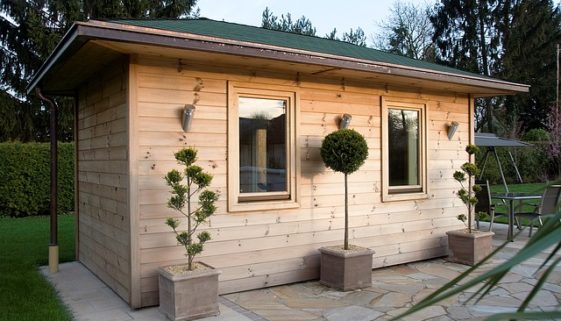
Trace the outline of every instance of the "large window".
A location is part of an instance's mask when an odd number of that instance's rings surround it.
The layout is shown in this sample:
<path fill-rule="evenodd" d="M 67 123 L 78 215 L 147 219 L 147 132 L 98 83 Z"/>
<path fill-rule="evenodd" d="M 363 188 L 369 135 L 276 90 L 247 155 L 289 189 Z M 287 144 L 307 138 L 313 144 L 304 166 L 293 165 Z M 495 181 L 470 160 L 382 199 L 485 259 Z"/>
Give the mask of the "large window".
<path fill-rule="evenodd" d="M 426 162 L 425 139 L 425 105 L 397 102 L 383 101 L 383 124 L 383 172 L 384 200 L 394 200 L 407 199 L 426 196 L 426 172 L 425 168 Z"/>
<path fill-rule="evenodd" d="M 253 196 L 258 199 L 263 194 L 278 193 L 281 198 L 288 196 L 287 145 L 287 111 L 288 101 L 284 99 L 248 97 L 240 96 L 238 100 L 239 108 L 239 149 L 240 183 L 239 187 L 240 197 Z M 265 197 L 270 199 L 271 195 Z"/>
<path fill-rule="evenodd" d="M 294 207 L 296 203 L 296 163 L 295 124 L 294 119 L 296 100 L 295 93 L 276 90 L 267 90 L 251 88 L 243 88 L 230 84 L 229 101 L 228 141 L 229 169 L 228 175 L 229 185 L 229 210 L 252 210 L 273 208 Z"/>

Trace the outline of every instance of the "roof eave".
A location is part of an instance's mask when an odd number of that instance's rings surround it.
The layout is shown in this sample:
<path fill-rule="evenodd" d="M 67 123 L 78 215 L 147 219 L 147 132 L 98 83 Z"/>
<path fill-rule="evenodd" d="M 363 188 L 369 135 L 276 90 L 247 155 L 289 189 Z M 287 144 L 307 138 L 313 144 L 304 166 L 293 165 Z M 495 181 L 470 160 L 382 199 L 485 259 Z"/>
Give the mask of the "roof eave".
<path fill-rule="evenodd" d="M 498 95 L 521 93 L 529 91 L 530 86 L 501 80 L 454 74 L 427 69 L 417 68 L 333 55 L 288 48 L 192 34 L 168 31 L 158 29 L 139 27 L 114 23 L 97 21 L 91 21 L 86 23 L 80 22 L 75 23 L 66 34 L 46 61 L 33 78 L 27 89 L 28 93 L 34 89 L 51 69 L 76 41 L 80 43 L 92 39 L 114 40 L 135 43 L 157 45 L 182 49 L 188 49 L 224 53 L 229 54 L 319 65 L 355 70 L 395 75 L 472 86 L 496 89 Z"/>
<path fill-rule="evenodd" d="M 71 27 L 65 34 L 61 40 L 57 45 L 53 51 L 35 74 L 26 88 L 27 94 L 30 94 L 40 82 L 43 78 L 51 69 L 56 62 L 59 61 L 60 57 L 68 51 L 69 47 L 75 43 L 78 37 L 78 27 L 76 27 L 82 23 L 76 22 Z"/>

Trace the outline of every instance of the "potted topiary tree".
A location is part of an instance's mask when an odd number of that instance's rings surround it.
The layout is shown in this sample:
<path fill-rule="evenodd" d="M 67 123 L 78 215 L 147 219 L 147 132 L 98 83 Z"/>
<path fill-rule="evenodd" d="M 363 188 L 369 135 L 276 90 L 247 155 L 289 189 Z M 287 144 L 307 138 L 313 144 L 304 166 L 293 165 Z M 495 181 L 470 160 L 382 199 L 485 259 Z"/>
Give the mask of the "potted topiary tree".
<path fill-rule="evenodd" d="M 476 230 L 472 227 L 475 214 L 474 209 L 478 200 L 475 194 L 482 189 L 479 185 L 473 183 L 476 176 L 479 171 L 476 165 L 468 161 L 462 165 L 461 171 L 456 171 L 452 177 L 461 184 L 461 188 L 456 194 L 467 207 L 467 215 L 461 214 L 456 217 L 466 224 L 466 229 L 451 231 L 447 232 L 448 237 L 449 259 L 454 262 L 470 265 L 475 264 L 492 252 L 492 240 L 493 232 L 485 232 Z M 466 150 L 470 159 L 479 150 L 477 146 L 473 145 L 467 145 Z"/>
<path fill-rule="evenodd" d="M 206 189 L 212 181 L 212 176 L 204 172 L 201 167 L 194 165 L 197 155 L 197 151 L 191 147 L 175 153 L 175 159 L 186 168 L 183 173 L 173 169 L 165 175 L 166 184 L 172 188 L 168 206 L 182 214 L 186 218 L 187 230 L 179 231 L 180 220 L 173 218 L 168 218 L 165 223 L 172 229 L 175 234 L 177 242 L 185 248 L 187 260 L 186 264 L 163 267 L 159 268 L 159 291 L 160 309 L 170 320 L 190 320 L 219 314 L 218 301 L 218 279 L 219 271 L 203 263 L 193 261 L 194 257 L 202 252 L 204 243 L 211 239 L 210 234 L 204 230 L 194 237 L 198 227 L 205 222 L 216 210 L 215 202 L 219 196 L 213 191 Z M 198 193 L 198 207 L 193 199 Z"/>
<path fill-rule="evenodd" d="M 364 137 L 359 133 L 351 129 L 341 129 L 326 136 L 321 147 L 321 156 L 326 166 L 337 172 L 342 172 L 344 176 L 345 217 L 344 228 L 344 246 L 333 246 L 320 248 L 321 260 L 320 283 L 340 290 L 347 291 L 371 286 L 372 256 L 374 252 L 370 249 L 349 244 L 348 235 L 348 175 L 354 172 L 360 168 L 368 156 L 368 148 Z"/>

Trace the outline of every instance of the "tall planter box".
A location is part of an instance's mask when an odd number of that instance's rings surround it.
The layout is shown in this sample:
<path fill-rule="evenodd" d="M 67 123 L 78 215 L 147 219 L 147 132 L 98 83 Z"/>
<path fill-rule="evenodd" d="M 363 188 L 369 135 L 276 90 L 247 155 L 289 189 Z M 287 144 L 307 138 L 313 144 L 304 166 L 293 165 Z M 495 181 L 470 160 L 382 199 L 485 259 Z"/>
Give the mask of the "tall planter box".
<path fill-rule="evenodd" d="M 470 234 L 467 229 L 461 229 L 463 230 L 447 231 L 448 239 L 449 255 L 448 259 L 453 262 L 470 265 L 474 265 L 480 261 L 492 252 L 492 238 L 494 234 L 493 232 L 473 231 Z"/>
<path fill-rule="evenodd" d="M 159 291 L 160 311 L 164 314 L 171 320 L 175 321 L 192 320 L 205 317 L 214 316 L 219 314 L 218 299 L 218 278 L 220 271 L 208 266 L 204 265 L 206 268 L 179 274 L 170 273 L 169 267 L 159 267 Z"/>
<path fill-rule="evenodd" d="M 369 287 L 372 285 L 372 256 L 375 252 L 369 248 L 355 247 L 346 251 L 341 249 L 341 245 L 334 247 L 324 247 L 319 249 L 321 256 L 321 260 L 320 283 L 339 290 L 348 291 Z"/>

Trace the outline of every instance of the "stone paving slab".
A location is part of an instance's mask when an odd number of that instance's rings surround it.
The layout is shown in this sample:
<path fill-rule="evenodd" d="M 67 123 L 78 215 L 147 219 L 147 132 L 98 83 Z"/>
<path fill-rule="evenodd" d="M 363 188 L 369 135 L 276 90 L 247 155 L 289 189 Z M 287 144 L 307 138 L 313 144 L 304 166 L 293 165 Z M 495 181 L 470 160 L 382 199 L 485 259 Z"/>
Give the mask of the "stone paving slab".
<path fill-rule="evenodd" d="M 366 289 L 347 292 L 336 291 L 314 281 L 224 295 L 220 299 L 221 316 L 201 319 L 205 321 L 261 321 L 265 320 L 280 321 L 371 321 L 383 321 L 399 314 L 468 268 L 442 259 L 436 259 L 374 270 L 372 274 L 373 286 Z M 155 308 L 133 310 L 112 291 L 78 262 L 60 264 L 60 273 L 50 274 L 45 266 L 40 270 L 55 287 L 64 303 L 68 306 L 77 321 L 130 321 L 165 321 L 165 317 Z M 537 282 L 534 272 L 541 261 L 537 259 L 521 264 L 502 280 L 498 287 L 477 304 L 464 302 L 477 290 L 473 288 L 408 317 L 404 321 L 445 321 L 482 320 L 491 314 L 502 312 L 513 312 Z M 557 268 L 534 300 L 529 305 L 530 310 L 552 310 L 561 306 L 561 268 Z M 517 241 L 509 244 L 484 270 L 501 263 L 516 253 L 527 240 L 525 232 Z M 496 224 L 494 244 L 499 245 L 507 238 L 505 225 Z"/>
<path fill-rule="evenodd" d="M 46 266 L 40 268 L 40 272 L 52 283 L 62 300 L 77 321 L 166 321 L 167 319 L 156 307 L 133 310 L 118 296 L 79 262 L 71 262 L 60 264 L 58 273 L 51 274 Z M 232 303 L 225 299 L 221 298 L 219 304 L 220 312 L 219 316 L 200 319 L 202 321 L 260 321 L 264 319 Z"/>
<path fill-rule="evenodd" d="M 267 305 L 283 305 L 288 309 L 309 312 L 305 307 L 312 308 L 314 313 L 319 316 L 318 321 L 345 320 L 387 320 L 403 312 L 420 300 L 467 269 L 467 266 L 449 262 L 444 259 L 434 259 L 429 261 L 418 262 L 374 270 L 372 274 L 373 286 L 366 289 L 348 292 L 338 292 L 322 285 L 316 281 L 275 287 L 243 293 L 232 294 L 223 296 L 265 318 L 278 320 L 278 309 L 273 315 L 267 310 L 261 308 L 253 298 L 267 297 Z M 465 302 L 478 289 L 474 287 L 461 294 L 443 301 L 437 305 L 424 309 L 413 315 L 406 317 L 404 321 L 444 321 L 481 320 L 492 314 L 502 312 L 514 312 L 536 282 L 536 269 L 547 254 L 546 253 L 519 265 L 499 283 L 499 287 L 495 289 L 479 303 Z M 561 271 L 557 269 L 534 300 L 530 303 L 529 310 L 549 310 L 561 307 L 561 295 L 560 291 Z M 527 240 L 526 233 L 521 233 L 515 242 L 509 243 L 505 249 L 486 266 L 473 275 L 479 275 L 504 261 L 520 250 Z M 494 246 L 502 244 L 506 238 L 506 225 L 495 224 Z M 299 320 L 287 314 L 284 321 Z"/>

